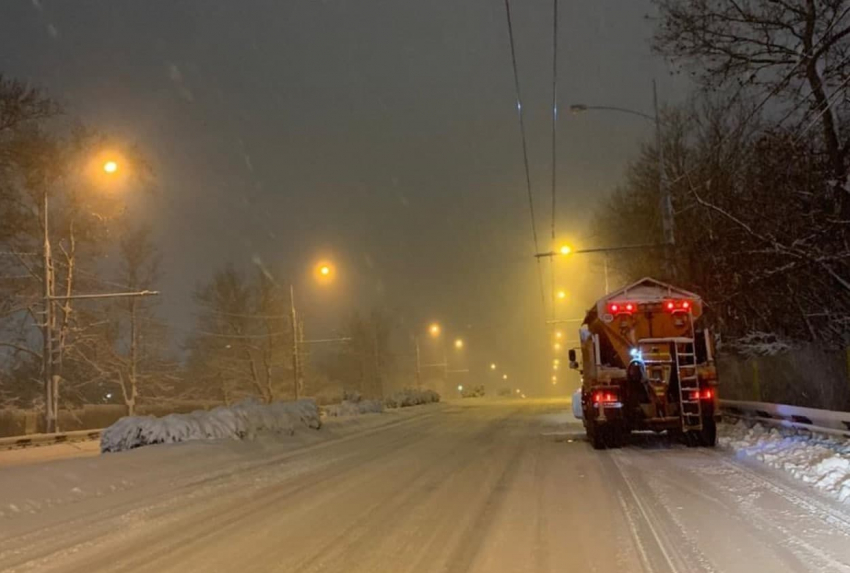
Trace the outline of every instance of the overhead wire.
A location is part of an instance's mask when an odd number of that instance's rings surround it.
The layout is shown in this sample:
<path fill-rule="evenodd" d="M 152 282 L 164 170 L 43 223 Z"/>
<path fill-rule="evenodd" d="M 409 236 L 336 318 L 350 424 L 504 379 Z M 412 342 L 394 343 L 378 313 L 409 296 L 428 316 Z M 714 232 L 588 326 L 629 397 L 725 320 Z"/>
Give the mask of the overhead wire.
<path fill-rule="evenodd" d="M 505 0 L 508 36 L 510 48 L 518 117 L 521 137 L 526 186 L 533 240 L 536 254 L 540 252 L 530 175 L 525 124 L 524 119 L 516 53 L 510 4 L 510 0 Z M 537 271 L 539 283 L 541 300 L 545 311 L 546 304 L 541 262 L 537 257 Z"/>
<path fill-rule="evenodd" d="M 552 248 L 555 248 L 556 234 L 556 184 L 557 130 L 558 107 L 557 102 L 558 90 L 557 75 L 558 17 L 558 0 L 553 0 L 553 30 L 552 47 L 553 51 L 552 58 L 552 114 L 551 137 L 551 236 Z M 550 258 L 551 293 L 552 309 L 551 316 L 552 320 L 556 320 L 555 289 L 555 256 Z"/>

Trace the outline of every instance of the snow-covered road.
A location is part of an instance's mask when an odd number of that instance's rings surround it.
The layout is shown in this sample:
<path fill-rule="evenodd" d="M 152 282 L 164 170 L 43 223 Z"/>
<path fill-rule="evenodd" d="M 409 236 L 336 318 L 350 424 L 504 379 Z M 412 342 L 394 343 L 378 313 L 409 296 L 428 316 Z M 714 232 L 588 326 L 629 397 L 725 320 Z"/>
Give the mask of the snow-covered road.
<path fill-rule="evenodd" d="M 596 452 L 583 440 L 580 425 L 568 422 L 568 402 L 541 401 L 471 402 L 413 409 L 410 413 L 367 416 L 353 427 L 328 428 L 286 446 L 268 440 L 257 443 L 200 443 L 151 447 L 124 453 L 0 469 L 0 571 L 240 572 L 244 571 L 319 572 L 656 572 L 850 571 L 850 513 L 841 504 L 771 469 L 734 458 L 728 451 L 689 449 L 647 438 L 623 450 Z"/>

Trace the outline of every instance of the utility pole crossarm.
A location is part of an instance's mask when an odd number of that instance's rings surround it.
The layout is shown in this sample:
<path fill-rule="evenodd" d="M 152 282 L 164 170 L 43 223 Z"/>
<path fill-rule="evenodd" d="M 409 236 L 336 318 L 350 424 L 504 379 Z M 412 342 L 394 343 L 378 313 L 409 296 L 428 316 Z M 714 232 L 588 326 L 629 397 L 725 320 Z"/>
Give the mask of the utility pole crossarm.
<path fill-rule="evenodd" d="M 67 295 L 59 295 L 61 296 L 51 295 L 44 297 L 48 300 L 68 300 L 91 299 L 117 298 L 122 297 L 134 297 L 155 296 L 160 294 L 159 291 L 155 291 L 143 290 L 144 291 L 115 293 L 89 294 Z"/>
<path fill-rule="evenodd" d="M 656 248 L 662 248 L 666 246 L 664 243 L 648 243 L 646 244 L 628 245 L 609 247 L 603 247 L 572 250 L 570 254 L 604 253 L 631 250 L 636 250 Z M 533 256 L 536 258 L 541 258 L 559 256 L 571 256 L 569 255 L 563 255 L 559 252 L 555 251 L 550 251 L 548 252 L 537 253 Z"/>

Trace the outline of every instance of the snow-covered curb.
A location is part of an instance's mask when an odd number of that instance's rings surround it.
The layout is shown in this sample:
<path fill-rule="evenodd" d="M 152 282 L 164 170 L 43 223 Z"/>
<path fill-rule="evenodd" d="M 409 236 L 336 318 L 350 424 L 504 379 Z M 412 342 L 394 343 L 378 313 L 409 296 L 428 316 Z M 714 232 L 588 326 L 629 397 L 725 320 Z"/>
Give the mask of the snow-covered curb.
<path fill-rule="evenodd" d="M 275 402 L 271 404 L 263 404 L 255 400 L 247 400 L 230 407 L 219 407 L 209 411 L 197 411 L 187 414 L 172 414 L 159 418 L 152 416 L 124 417 L 103 431 L 101 438 L 101 449 L 102 453 L 122 451 L 153 444 L 228 438 L 233 439 L 252 439 L 259 431 L 293 434 L 298 425 L 316 429 L 322 427 L 317 404 L 312 400 L 301 400 L 293 402 Z"/>
<path fill-rule="evenodd" d="M 758 423 L 751 427 L 742 420 L 735 424 L 725 424 L 720 426 L 719 444 L 788 473 L 797 478 L 837 497 L 841 502 L 850 503 L 850 440 L 788 428 L 768 428 Z"/>

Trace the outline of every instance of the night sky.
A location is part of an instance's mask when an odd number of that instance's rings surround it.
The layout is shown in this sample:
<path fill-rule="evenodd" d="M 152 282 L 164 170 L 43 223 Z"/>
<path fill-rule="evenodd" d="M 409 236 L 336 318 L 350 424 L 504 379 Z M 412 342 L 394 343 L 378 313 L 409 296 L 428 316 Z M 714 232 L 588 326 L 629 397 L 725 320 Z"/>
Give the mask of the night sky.
<path fill-rule="evenodd" d="M 421 329 L 431 319 L 441 320 L 449 336 L 464 335 L 473 369 L 495 360 L 524 388 L 549 393 L 551 347 L 536 272 L 503 0 L 426 1 L 392 0 L 299 0 L 89 1 L 5 0 L 0 7 L 0 72 L 46 88 L 75 116 L 131 145 L 138 145 L 155 166 L 158 194 L 128 193 L 127 208 L 140 220 L 152 222 L 164 254 L 161 313 L 181 337 L 193 323 L 191 292 L 227 260 L 246 270 L 257 260 L 295 286 L 310 338 L 328 336 L 350 310 L 381 307 L 397 316 L 404 329 Z M 601 113 L 569 114 L 569 103 L 623 106 L 652 112 L 651 79 L 656 77 L 663 101 L 680 102 L 688 93 L 684 79 L 669 76 L 667 64 L 649 52 L 653 8 L 648 0 L 560 0 L 557 234 L 578 247 L 599 246 L 587 232 L 587 218 L 599 198 L 615 187 L 642 140 L 652 137 L 652 126 L 633 116 Z M 550 249 L 552 1 L 512 2 L 515 35 L 541 248 Z M 602 292 L 602 277 L 592 259 L 575 259 L 557 265 L 557 283 L 572 295 L 558 310 L 562 317 L 578 317 Z M 317 288 L 310 280 L 311 265 L 322 256 L 336 261 L 339 279 L 331 288 Z M 543 266 L 549 308 L 549 267 Z M 573 376 L 559 391 L 575 388 Z"/>

